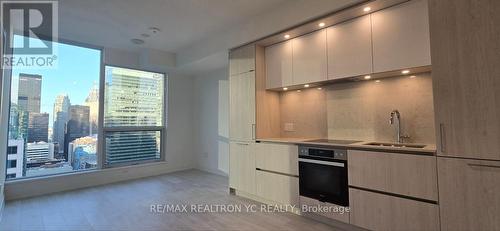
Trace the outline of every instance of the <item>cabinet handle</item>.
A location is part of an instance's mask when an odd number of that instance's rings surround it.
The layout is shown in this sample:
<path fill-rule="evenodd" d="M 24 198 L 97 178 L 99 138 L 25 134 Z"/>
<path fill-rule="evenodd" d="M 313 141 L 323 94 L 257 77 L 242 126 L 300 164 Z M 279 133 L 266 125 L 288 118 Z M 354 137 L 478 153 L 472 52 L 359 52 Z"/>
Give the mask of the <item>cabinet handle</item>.
<path fill-rule="evenodd" d="M 237 143 L 235 144 L 242 145 L 250 145 L 247 143 Z"/>
<path fill-rule="evenodd" d="M 443 123 L 441 123 L 439 124 L 440 128 L 440 149 L 442 153 L 445 153 L 446 152 L 445 143 L 445 128 Z"/>
<path fill-rule="evenodd" d="M 500 166 L 493 165 L 479 164 L 474 164 L 468 163 L 467 165 L 471 167 L 480 167 L 495 168 L 499 168 L 500 170 Z"/>
<path fill-rule="evenodd" d="M 256 128 L 256 124 L 252 124 L 252 140 L 255 140 L 256 139 L 255 135 L 256 131 L 255 132 Z"/>

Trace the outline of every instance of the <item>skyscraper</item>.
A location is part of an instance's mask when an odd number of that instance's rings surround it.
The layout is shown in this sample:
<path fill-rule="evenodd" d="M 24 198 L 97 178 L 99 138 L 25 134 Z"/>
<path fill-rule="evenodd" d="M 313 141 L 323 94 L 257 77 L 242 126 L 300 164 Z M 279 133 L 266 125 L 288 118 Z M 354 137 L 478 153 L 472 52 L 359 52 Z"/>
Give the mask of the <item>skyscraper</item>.
<path fill-rule="evenodd" d="M 18 105 L 20 110 L 26 111 L 30 113 L 40 113 L 41 97 L 41 93 L 42 75 L 34 75 L 30 74 L 20 73 L 19 75 L 18 92 Z"/>
<path fill-rule="evenodd" d="M 64 151 L 63 146 L 64 148 L 65 126 L 69 119 L 69 115 L 70 101 L 68 95 L 61 95 L 63 94 L 57 96 L 54 103 L 53 116 L 53 132 L 52 141 L 57 144 L 58 150 L 55 151 L 58 153 L 63 153 Z"/>
<path fill-rule="evenodd" d="M 90 132 L 90 127 L 89 118 L 90 110 L 88 106 L 76 105 L 71 105 L 69 111 L 69 120 L 66 127 L 66 131 L 65 135 L 64 146 L 65 153 L 68 153 L 68 144 L 74 140 L 78 138 L 89 136 Z"/>
<path fill-rule="evenodd" d="M 27 141 L 28 143 L 35 142 L 48 142 L 48 132 L 49 114 L 47 113 L 29 113 L 28 132 L 27 137 Z"/>
<path fill-rule="evenodd" d="M 99 90 L 97 85 L 94 81 L 94 84 L 87 97 L 85 101 L 84 105 L 89 107 L 90 112 L 89 116 L 90 128 L 90 134 L 97 134 L 98 121 L 99 103 Z"/>

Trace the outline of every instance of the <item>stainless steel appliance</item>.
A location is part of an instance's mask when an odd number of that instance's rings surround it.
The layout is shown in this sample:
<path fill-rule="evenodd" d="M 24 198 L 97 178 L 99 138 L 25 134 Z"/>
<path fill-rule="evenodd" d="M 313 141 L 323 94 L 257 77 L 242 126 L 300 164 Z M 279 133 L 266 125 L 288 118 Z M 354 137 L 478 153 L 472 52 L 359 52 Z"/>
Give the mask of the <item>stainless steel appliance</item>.
<path fill-rule="evenodd" d="M 299 146 L 299 191 L 301 196 L 312 198 L 323 202 L 327 202 L 342 206 L 349 206 L 348 188 L 347 155 L 347 149 L 343 148 L 333 148 L 322 146 L 311 146 Z"/>

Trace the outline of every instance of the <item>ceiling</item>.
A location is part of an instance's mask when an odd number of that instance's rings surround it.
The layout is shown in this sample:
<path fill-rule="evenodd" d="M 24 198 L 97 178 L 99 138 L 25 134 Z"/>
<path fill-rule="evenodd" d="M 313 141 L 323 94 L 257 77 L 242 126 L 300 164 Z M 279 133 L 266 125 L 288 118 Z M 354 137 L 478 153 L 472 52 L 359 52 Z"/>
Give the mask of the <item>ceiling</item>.
<path fill-rule="evenodd" d="M 204 37 L 243 22 L 265 11 L 272 9 L 285 2 L 290 2 L 295 0 L 60 0 L 59 5 L 59 34 L 61 38 L 107 47 L 131 50 L 138 50 L 142 48 L 156 49 L 171 52 L 175 52 L 199 40 Z M 139 38 L 146 42 L 142 45 L 131 44 L 131 38 Z M 149 27 L 158 27 L 161 31 L 154 35 L 149 31 Z M 140 35 L 147 32 L 152 37 L 146 38 Z"/>

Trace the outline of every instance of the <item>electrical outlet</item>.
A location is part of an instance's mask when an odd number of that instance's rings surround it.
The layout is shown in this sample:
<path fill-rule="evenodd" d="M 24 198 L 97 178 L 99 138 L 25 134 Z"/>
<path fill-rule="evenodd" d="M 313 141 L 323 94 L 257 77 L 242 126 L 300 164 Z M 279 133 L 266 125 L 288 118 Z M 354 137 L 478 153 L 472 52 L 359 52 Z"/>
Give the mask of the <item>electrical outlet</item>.
<path fill-rule="evenodd" d="M 284 131 L 289 132 L 293 132 L 295 131 L 294 124 L 295 123 L 285 123 L 284 126 Z"/>

